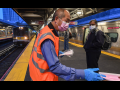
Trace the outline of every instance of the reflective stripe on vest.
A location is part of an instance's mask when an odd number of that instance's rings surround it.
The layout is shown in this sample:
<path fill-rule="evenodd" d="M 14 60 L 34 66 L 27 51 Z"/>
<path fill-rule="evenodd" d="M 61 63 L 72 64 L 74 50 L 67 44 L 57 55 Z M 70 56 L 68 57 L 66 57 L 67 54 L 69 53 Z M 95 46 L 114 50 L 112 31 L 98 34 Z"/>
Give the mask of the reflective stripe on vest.
<path fill-rule="evenodd" d="M 34 47 L 34 50 L 37 54 L 37 56 L 40 60 L 41 59 L 45 60 L 44 56 L 38 53 L 37 53 L 37 49 L 38 48 Z"/>
<path fill-rule="evenodd" d="M 38 64 L 34 61 L 33 57 L 32 56 L 32 61 L 34 65 L 37 69 L 40 69 L 38 70 L 42 73 L 47 72 L 52 72 L 48 69 L 46 70 L 39 68 Z"/>
<path fill-rule="evenodd" d="M 32 61 L 35 67 L 38 68 L 41 73 L 47 72 L 51 72 L 50 71 L 49 69 L 46 70 L 39 68 L 38 64 L 34 61 L 33 57 L 32 56 Z M 38 48 L 34 47 L 34 50 L 37 54 L 37 57 L 40 59 L 45 60 L 43 55 L 42 55 L 38 53 L 37 53 L 37 49 Z"/>
<path fill-rule="evenodd" d="M 40 69 L 38 70 L 42 73 L 46 72 L 44 71 L 46 70 L 39 68 L 38 64 L 34 61 L 33 57 L 32 56 L 32 61 L 34 65 L 37 69 Z"/>
<path fill-rule="evenodd" d="M 44 34 L 38 39 L 37 47 L 38 46 L 41 39 L 48 35 L 50 35 L 55 39 L 53 35 L 49 32 Z"/>

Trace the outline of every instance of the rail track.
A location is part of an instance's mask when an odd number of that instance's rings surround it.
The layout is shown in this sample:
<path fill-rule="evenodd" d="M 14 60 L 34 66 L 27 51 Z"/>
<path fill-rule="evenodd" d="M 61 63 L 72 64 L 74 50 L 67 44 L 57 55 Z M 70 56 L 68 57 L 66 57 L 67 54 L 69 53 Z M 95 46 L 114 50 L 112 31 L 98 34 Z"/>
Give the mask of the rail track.
<path fill-rule="evenodd" d="M 23 50 L 25 47 L 17 47 L 13 45 L 12 45 L 8 47 L 7 48 L 7 49 L 3 49 L 5 50 L 2 52 L 0 52 L 1 57 L 2 55 L 6 55 L 0 59 L 0 78 L 2 77 L 12 64 L 16 62 L 15 61 L 16 59 Z M 7 51 L 7 50 L 9 49 L 10 50 L 8 54 Z M 4 54 L 5 51 L 7 52 L 5 53 Z M 0 80 L 1 80 L 2 79 L 0 79 Z"/>

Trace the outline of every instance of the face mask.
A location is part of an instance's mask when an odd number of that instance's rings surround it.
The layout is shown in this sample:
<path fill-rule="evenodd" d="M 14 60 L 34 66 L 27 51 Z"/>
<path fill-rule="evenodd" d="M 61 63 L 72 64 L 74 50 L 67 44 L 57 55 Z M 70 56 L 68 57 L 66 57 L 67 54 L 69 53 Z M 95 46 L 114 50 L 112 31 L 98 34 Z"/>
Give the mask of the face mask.
<path fill-rule="evenodd" d="M 90 30 L 96 29 L 96 25 L 92 25 L 88 27 L 90 28 Z"/>
<path fill-rule="evenodd" d="M 69 25 L 69 23 L 67 23 L 64 21 L 63 21 L 60 19 L 62 22 L 61 26 L 58 26 L 58 28 L 60 31 L 64 31 L 68 29 Z M 56 24 L 58 25 L 57 22 Z"/>

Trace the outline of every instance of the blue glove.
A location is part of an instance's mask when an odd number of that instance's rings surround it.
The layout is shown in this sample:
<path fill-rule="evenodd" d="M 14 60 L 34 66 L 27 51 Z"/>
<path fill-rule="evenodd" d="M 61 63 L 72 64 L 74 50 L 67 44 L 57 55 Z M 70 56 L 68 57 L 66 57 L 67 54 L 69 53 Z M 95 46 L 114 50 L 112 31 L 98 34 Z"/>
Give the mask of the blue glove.
<path fill-rule="evenodd" d="M 59 51 L 59 54 L 65 54 L 61 51 Z M 65 55 L 63 55 L 59 57 L 61 57 L 61 58 Z"/>
<path fill-rule="evenodd" d="M 102 78 L 103 77 L 107 77 L 105 75 L 99 74 L 94 72 L 94 71 L 98 71 L 100 69 L 98 68 L 88 68 L 90 69 L 86 69 L 84 70 L 85 74 L 85 79 L 88 81 L 101 81 L 106 79 Z"/>

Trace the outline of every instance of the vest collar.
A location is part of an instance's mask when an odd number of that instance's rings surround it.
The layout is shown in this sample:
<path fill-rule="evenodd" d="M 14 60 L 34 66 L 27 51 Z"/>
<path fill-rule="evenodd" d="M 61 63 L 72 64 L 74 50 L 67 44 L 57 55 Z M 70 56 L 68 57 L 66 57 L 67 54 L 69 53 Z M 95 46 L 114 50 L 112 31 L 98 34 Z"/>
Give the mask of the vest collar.
<path fill-rule="evenodd" d="M 55 29 L 51 22 L 48 24 L 48 26 L 49 28 L 54 30 L 51 31 L 53 32 L 55 36 L 59 37 L 58 33 Z"/>

